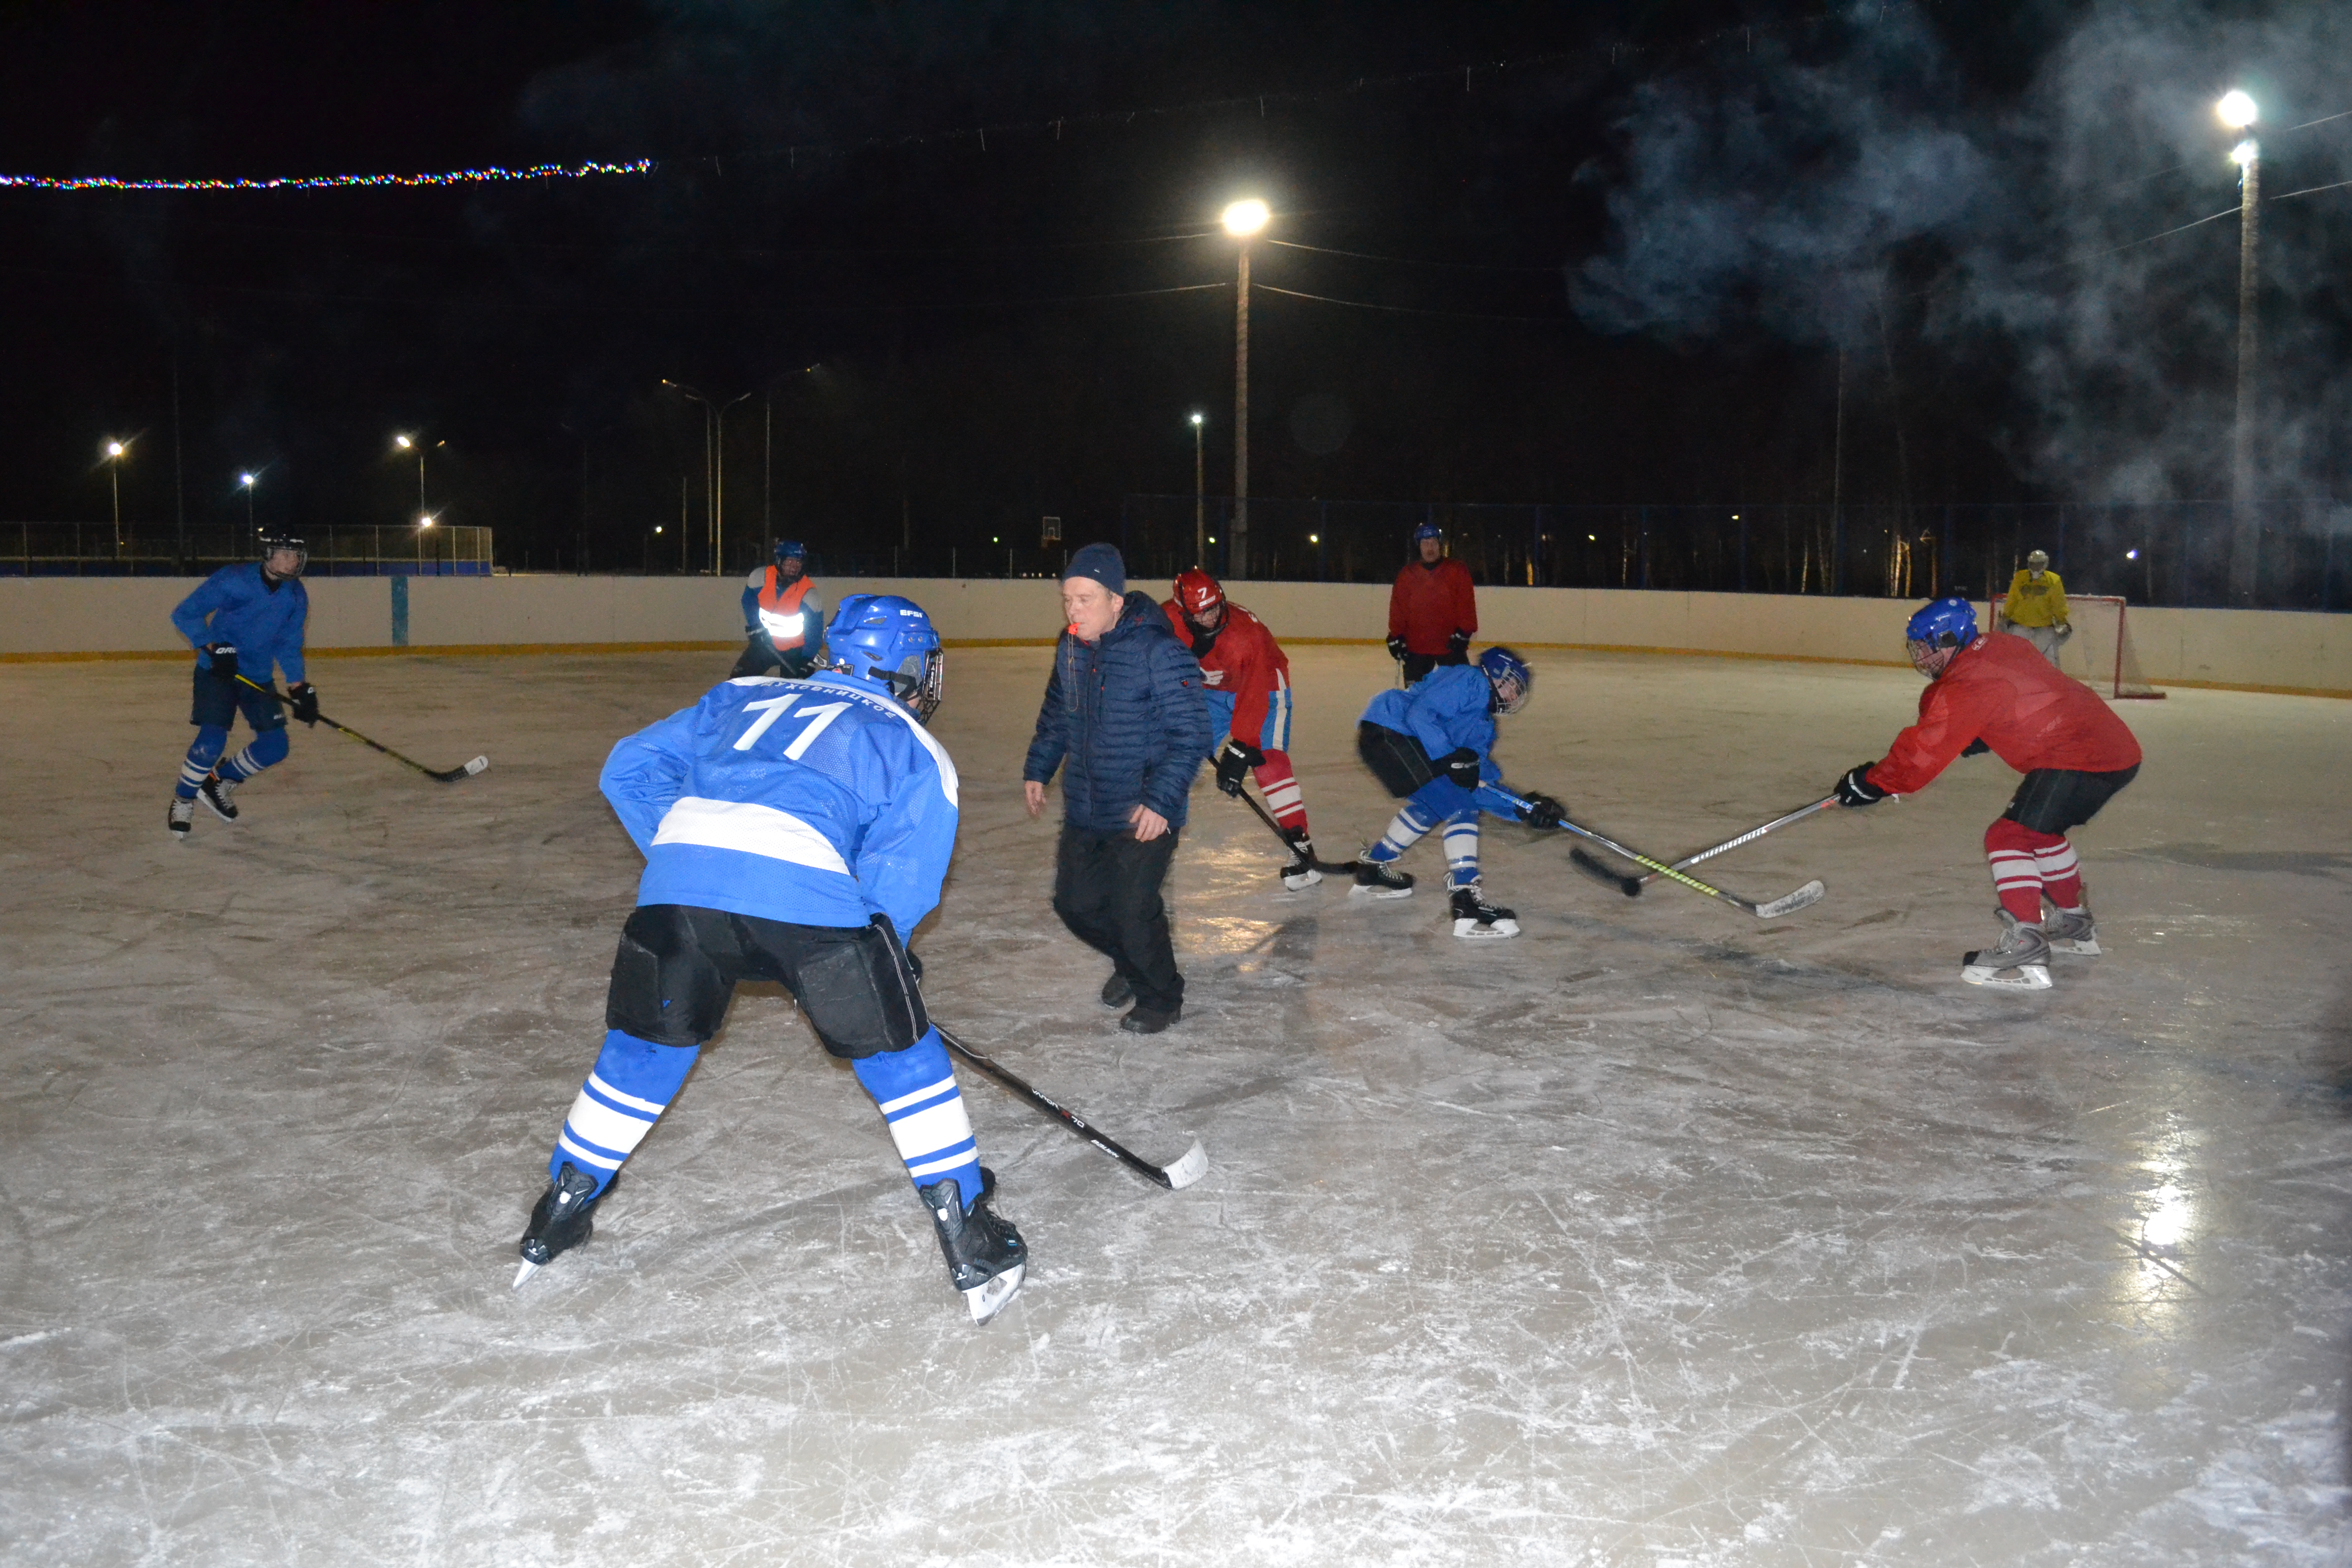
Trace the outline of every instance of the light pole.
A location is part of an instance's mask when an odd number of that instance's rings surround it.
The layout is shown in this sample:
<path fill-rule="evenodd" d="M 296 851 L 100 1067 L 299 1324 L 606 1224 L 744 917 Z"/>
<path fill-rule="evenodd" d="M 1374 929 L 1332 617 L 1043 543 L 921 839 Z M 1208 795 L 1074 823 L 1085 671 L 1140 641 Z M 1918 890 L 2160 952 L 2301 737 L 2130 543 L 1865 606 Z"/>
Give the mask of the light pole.
<path fill-rule="evenodd" d="M 2248 135 L 2234 147 L 2230 157 L 2241 169 L 2241 248 L 2238 288 L 2238 333 L 2231 487 L 2232 523 L 2229 584 L 2230 603 L 2250 608 L 2255 598 L 2259 550 L 2255 466 L 2255 425 L 2259 400 L 2258 359 L 2259 143 Z M 2233 89 L 2218 101 L 2215 112 L 2223 126 L 2242 132 L 2256 122 L 2259 109 L 2249 94 Z"/>
<path fill-rule="evenodd" d="M 1248 331 L 1250 238 L 1264 229 L 1270 219 L 1270 209 L 1263 199 L 1249 198 L 1233 202 L 1223 211 L 1221 220 L 1226 232 L 1239 242 L 1236 307 L 1235 456 L 1234 510 L 1227 560 L 1227 575 L 1237 578 L 1246 576 L 1248 536 Z"/>
<path fill-rule="evenodd" d="M 408 434 L 394 434 L 394 444 L 397 450 L 415 452 L 417 467 L 417 503 L 420 516 L 424 514 L 425 507 L 425 451 L 421 437 Z"/>
<path fill-rule="evenodd" d="M 425 532 L 435 525 L 436 518 L 430 514 L 420 514 L 415 535 L 415 546 L 418 573 L 422 574 L 423 563 L 423 551 Z"/>
<path fill-rule="evenodd" d="M 257 531 L 255 521 L 254 495 L 257 476 L 254 471 L 243 471 L 238 476 L 238 486 L 245 490 L 247 503 L 249 540 L 257 540 Z"/>
<path fill-rule="evenodd" d="M 1204 415 L 1197 411 L 1189 416 L 1195 436 L 1195 566 L 1205 570 L 1204 449 L 1203 439 Z"/>
<path fill-rule="evenodd" d="M 127 450 L 127 443 L 121 440 L 110 440 L 105 446 L 105 454 L 109 465 L 112 499 L 114 552 L 118 560 L 121 554 L 122 545 L 120 499 L 120 464 Z"/>
<path fill-rule="evenodd" d="M 664 377 L 661 383 L 704 407 L 706 415 L 706 485 L 708 536 L 711 552 L 711 574 L 723 575 L 723 421 L 727 413 L 754 395 L 748 392 L 722 405 L 716 404 L 697 390 Z"/>

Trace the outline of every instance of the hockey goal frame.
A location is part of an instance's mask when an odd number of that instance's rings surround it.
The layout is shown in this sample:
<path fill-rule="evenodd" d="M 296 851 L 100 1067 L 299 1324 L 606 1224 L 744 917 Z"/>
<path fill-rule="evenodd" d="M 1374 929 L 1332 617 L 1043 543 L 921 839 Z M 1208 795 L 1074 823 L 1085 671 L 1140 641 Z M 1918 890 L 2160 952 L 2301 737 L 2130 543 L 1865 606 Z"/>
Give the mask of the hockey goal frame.
<path fill-rule="evenodd" d="M 2065 654 L 2073 640 L 2062 645 L 2060 668 L 2111 700 L 2164 700 L 2168 694 L 2147 681 L 2131 653 L 2127 601 L 2123 595 L 2068 594 L 2069 621 L 2077 625 L 2077 637 L 2082 636 L 2079 610 L 2085 607 L 2114 611 L 2114 630 L 2109 649 L 2095 652 L 2086 647 L 2081 660 L 2069 659 Z M 1989 605 L 1990 618 L 1999 618 L 2007 597 L 2006 593 L 1993 595 Z"/>

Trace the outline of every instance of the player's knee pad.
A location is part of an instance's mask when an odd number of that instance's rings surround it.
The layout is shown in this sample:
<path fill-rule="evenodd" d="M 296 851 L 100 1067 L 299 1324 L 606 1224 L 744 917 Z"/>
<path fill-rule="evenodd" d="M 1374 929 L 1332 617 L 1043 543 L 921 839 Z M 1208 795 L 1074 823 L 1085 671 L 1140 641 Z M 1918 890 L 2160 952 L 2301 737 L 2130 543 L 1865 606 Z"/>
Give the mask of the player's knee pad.
<path fill-rule="evenodd" d="M 260 732 L 241 754 L 240 761 L 252 771 L 257 772 L 285 760 L 290 751 L 287 731 L 281 727 Z"/>
<path fill-rule="evenodd" d="M 645 905 L 635 910 L 624 928 L 613 966 L 607 1007 L 607 1026 L 662 1047 L 700 1046 L 719 1030 L 731 999 L 735 981 L 706 946 L 702 922 L 694 918 L 698 911 L 682 905 Z"/>
<path fill-rule="evenodd" d="M 853 1060 L 908 1047 L 930 1030 L 929 1021 L 898 935 L 887 917 L 877 915 L 868 927 L 839 931 L 837 939 L 818 941 L 798 958 L 789 983 L 806 1016 L 828 1053 Z"/>
<path fill-rule="evenodd" d="M 228 731 L 224 726 L 205 725 L 199 728 L 197 735 L 188 749 L 185 760 L 198 769 L 208 770 L 217 762 L 226 746 Z"/>
<path fill-rule="evenodd" d="M 1475 820 L 1478 809 L 1473 795 L 1447 776 L 1439 775 L 1419 786 L 1409 797 L 1410 803 L 1426 818 L 1434 822 L 1450 822 L 1462 819 Z"/>

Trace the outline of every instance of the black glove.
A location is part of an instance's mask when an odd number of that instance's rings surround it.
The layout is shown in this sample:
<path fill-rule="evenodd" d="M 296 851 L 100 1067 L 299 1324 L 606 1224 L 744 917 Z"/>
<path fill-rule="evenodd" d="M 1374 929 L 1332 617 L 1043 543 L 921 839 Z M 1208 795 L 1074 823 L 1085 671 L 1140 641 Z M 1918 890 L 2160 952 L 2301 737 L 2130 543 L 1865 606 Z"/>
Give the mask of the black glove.
<path fill-rule="evenodd" d="M 1853 767 L 1838 780 L 1834 792 L 1841 806 L 1860 807 L 1874 804 L 1886 798 L 1888 792 L 1868 782 L 1865 776 L 1874 763 L 1865 763 Z"/>
<path fill-rule="evenodd" d="M 1971 741 L 1958 754 L 1963 758 L 1987 753 L 1991 750 L 1984 740 L 1980 737 Z"/>
<path fill-rule="evenodd" d="M 291 716 L 308 726 L 315 726 L 320 717 L 318 696 L 314 688 L 310 682 L 297 682 L 289 689 Z"/>
<path fill-rule="evenodd" d="M 1264 763 L 1264 752 L 1230 737 L 1220 749 L 1216 756 L 1215 782 L 1218 788 L 1230 796 L 1239 797 L 1242 793 L 1242 780 L 1246 772 Z"/>
<path fill-rule="evenodd" d="M 1525 797 L 1522 819 L 1533 826 L 1547 829 L 1558 828 L 1568 816 L 1566 807 L 1557 800 L 1538 793 L 1531 793 Z"/>
<path fill-rule="evenodd" d="M 1471 633 L 1458 629 L 1448 635 L 1447 645 L 1450 655 L 1461 655 L 1465 653 L 1471 640 Z"/>
<path fill-rule="evenodd" d="M 215 677 L 225 681 L 234 681 L 238 672 L 236 647 L 231 644 L 216 642 L 206 645 L 205 651 L 211 658 L 210 669 Z"/>
<path fill-rule="evenodd" d="M 1392 635 L 1387 638 L 1387 647 L 1391 657 L 1401 664 L 1407 658 L 1409 651 L 1405 639 L 1401 636 Z"/>
<path fill-rule="evenodd" d="M 1480 783 L 1480 770 L 1477 753 L 1467 748 L 1458 748 L 1453 752 L 1434 760 L 1436 765 L 1455 784 L 1464 789 L 1475 791 Z"/>

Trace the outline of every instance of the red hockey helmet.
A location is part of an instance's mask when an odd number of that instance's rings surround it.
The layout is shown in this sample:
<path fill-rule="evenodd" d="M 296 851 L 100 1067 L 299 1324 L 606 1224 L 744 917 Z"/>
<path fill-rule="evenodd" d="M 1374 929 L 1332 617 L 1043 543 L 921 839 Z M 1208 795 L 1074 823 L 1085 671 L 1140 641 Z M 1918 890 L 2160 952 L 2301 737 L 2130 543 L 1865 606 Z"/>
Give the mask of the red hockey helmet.
<path fill-rule="evenodd" d="M 1196 567 L 1182 572 L 1174 582 L 1174 596 L 1180 609 L 1187 618 L 1197 623 L 1209 624 L 1221 616 L 1225 598 L 1217 580 L 1202 569 Z"/>

